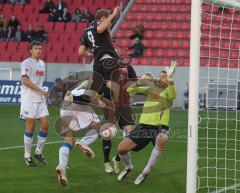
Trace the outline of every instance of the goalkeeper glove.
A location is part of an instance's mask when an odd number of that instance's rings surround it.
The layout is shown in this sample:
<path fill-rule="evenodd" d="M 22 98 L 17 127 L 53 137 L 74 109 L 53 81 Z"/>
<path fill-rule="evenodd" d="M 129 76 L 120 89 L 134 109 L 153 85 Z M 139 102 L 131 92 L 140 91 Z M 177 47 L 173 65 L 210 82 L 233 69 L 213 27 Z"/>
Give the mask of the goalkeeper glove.
<path fill-rule="evenodd" d="M 165 71 L 167 72 L 167 76 L 170 78 L 172 78 L 173 74 L 174 74 L 177 63 L 176 61 L 172 61 L 171 64 L 171 66 L 169 67 L 165 67 Z"/>
<path fill-rule="evenodd" d="M 64 101 L 72 103 L 73 101 L 73 96 L 71 92 L 72 91 L 67 91 L 67 92 L 64 98 Z"/>

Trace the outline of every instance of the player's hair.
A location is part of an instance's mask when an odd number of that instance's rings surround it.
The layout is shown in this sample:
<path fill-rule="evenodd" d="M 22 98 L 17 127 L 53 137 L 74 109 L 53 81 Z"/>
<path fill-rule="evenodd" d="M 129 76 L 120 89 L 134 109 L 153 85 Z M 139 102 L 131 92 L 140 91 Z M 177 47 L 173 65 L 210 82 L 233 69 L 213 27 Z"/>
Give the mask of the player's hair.
<path fill-rule="evenodd" d="M 168 73 L 164 70 L 163 70 L 159 73 Z"/>
<path fill-rule="evenodd" d="M 153 77 L 152 73 L 151 72 L 147 72 L 143 75 L 146 76 Z"/>
<path fill-rule="evenodd" d="M 41 46 L 43 44 L 41 42 L 37 40 L 33 40 L 30 44 L 29 49 L 30 51 L 33 47 L 34 46 Z"/>
<path fill-rule="evenodd" d="M 101 9 L 97 10 L 97 11 L 95 15 L 95 19 L 98 20 L 99 20 L 103 17 L 107 17 L 106 18 L 111 14 L 110 10 L 106 9 Z"/>

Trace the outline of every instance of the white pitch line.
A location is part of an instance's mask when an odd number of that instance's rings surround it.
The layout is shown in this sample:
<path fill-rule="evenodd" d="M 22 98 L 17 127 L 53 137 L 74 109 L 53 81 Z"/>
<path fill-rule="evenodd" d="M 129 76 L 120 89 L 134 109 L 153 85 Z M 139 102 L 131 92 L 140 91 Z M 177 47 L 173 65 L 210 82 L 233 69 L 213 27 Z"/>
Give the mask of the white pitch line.
<path fill-rule="evenodd" d="M 3 150 L 16 149 L 25 147 L 22 145 L 20 146 L 16 146 L 4 147 L 0 148 L 0 151 Z M 52 142 L 49 142 L 45 143 L 46 145 L 49 144 L 54 144 L 61 143 L 64 141 L 56 141 Z M 36 146 L 38 144 L 33 144 L 33 146 Z"/>
<path fill-rule="evenodd" d="M 225 192 L 225 191 L 234 189 L 234 190 L 239 187 L 240 187 L 240 182 L 239 184 L 235 184 L 227 187 L 222 188 L 212 192 L 210 193 L 220 193 Z"/>

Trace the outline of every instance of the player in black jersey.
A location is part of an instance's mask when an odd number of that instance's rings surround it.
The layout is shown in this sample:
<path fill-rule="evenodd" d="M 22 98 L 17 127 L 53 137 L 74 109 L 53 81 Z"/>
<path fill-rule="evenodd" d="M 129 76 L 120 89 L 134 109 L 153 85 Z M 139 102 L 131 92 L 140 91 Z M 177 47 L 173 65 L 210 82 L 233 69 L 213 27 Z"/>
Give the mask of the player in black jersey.
<path fill-rule="evenodd" d="M 87 50 L 89 48 L 92 52 L 94 57 L 94 61 L 93 70 L 94 71 L 93 82 L 91 89 L 97 91 L 101 88 L 101 85 L 105 83 L 107 87 L 109 87 L 113 92 L 114 100 L 117 100 L 118 97 L 117 92 L 118 84 L 113 84 L 118 81 L 118 74 L 113 72 L 120 66 L 117 61 L 119 57 L 118 56 L 113 47 L 109 31 L 109 27 L 110 27 L 113 19 L 118 15 L 120 11 L 120 7 L 118 5 L 114 10 L 111 15 L 109 10 L 101 9 L 96 12 L 95 20 L 90 27 L 86 28 L 83 35 L 79 49 L 79 55 L 89 54 Z"/>
<path fill-rule="evenodd" d="M 119 65 L 118 60 L 119 58 L 112 44 L 111 37 L 109 31 L 112 21 L 120 12 L 120 8 L 118 5 L 111 14 L 109 10 L 103 9 L 98 10 L 95 16 L 95 20 L 92 25 L 85 29 L 84 33 L 81 39 L 81 44 L 79 48 L 79 55 L 90 55 L 87 49 L 90 49 L 93 54 L 94 58 L 93 73 L 93 82 L 90 89 L 100 93 L 104 85 L 109 88 L 111 94 L 104 93 L 104 97 L 109 96 L 110 103 L 106 104 L 109 108 L 104 110 L 104 119 L 114 124 L 116 123 L 115 108 L 115 104 L 118 100 L 120 87 L 118 83 L 119 79 L 118 71 Z M 109 161 L 107 158 L 109 157 L 111 147 L 111 143 L 103 140 L 105 163 Z"/>

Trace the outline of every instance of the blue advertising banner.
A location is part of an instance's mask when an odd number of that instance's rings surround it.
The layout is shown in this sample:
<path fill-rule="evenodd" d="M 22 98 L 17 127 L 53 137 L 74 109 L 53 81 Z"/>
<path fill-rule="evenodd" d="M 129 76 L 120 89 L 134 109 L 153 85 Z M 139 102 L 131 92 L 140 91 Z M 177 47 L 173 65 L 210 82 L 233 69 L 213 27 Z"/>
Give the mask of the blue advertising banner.
<path fill-rule="evenodd" d="M 0 104 L 3 103 L 20 103 L 21 101 L 20 95 L 21 93 L 21 81 L 18 81 L 0 80 Z M 49 91 L 53 85 L 53 83 L 51 82 L 44 82 L 43 84 L 43 88 L 45 91 Z"/>

